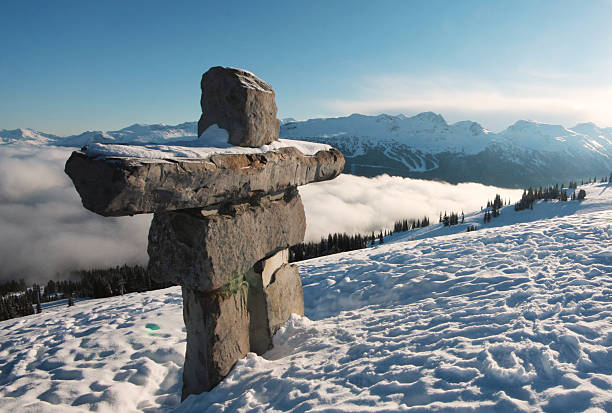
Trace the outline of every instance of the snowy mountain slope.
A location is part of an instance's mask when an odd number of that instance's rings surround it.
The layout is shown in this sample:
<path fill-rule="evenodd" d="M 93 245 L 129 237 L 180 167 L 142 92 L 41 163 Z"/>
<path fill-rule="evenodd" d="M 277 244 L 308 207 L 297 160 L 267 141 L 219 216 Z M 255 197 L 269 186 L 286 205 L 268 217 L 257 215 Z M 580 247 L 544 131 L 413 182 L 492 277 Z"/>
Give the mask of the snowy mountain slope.
<path fill-rule="evenodd" d="M 19 143 L 39 146 L 40 145 L 45 145 L 54 144 L 58 137 L 55 135 L 45 133 L 26 128 L 19 129 L 12 130 L 0 129 L 0 145 L 7 144 L 14 144 Z"/>
<path fill-rule="evenodd" d="M 96 142 L 97 143 L 169 143 L 169 141 L 192 139 L 197 136 L 197 122 L 187 122 L 177 125 L 155 124 L 153 125 L 135 124 L 116 131 L 100 132 L 101 131 L 85 132 L 79 135 L 70 136 L 62 139 L 58 139 L 56 144 L 63 146 L 75 146 L 79 147 Z"/>
<path fill-rule="evenodd" d="M 519 121 L 498 134 L 487 131 L 477 123 L 466 121 L 449 125 L 440 115 L 427 112 L 412 117 L 383 115 L 375 116 L 353 115 L 346 117 L 322 119 L 286 123 L 281 126 L 281 136 L 323 142 L 335 146 L 343 152 L 347 160 L 345 171 L 356 175 L 374 176 L 384 173 L 417 178 L 440 179 L 454 183 L 471 181 L 494 185 L 517 187 L 567 181 L 572 178 L 606 174 L 612 167 L 612 136 L 608 129 L 601 129 L 594 126 L 590 129 L 577 125 L 578 130 L 571 130 L 559 125 L 552 125 L 531 121 Z"/>
<path fill-rule="evenodd" d="M 519 120 L 500 133 L 493 133 L 483 128 L 480 124 L 469 121 L 462 121 L 449 125 L 441 115 L 430 112 L 425 112 L 412 117 L 387 115 L 369 116 L 354 114 L 347 117 L 312 119 L 301 122 L 283 122 L 281 136 L 305 139 L 312 138 L 321 138 L 336 141 L 340 138 L 356 138 L 359 143 L 369 142 L 372 146 L 384 141 L 409 146 L 413 150 L 431 154 L 447 152 L 476 155 L 493 143 L 546 152 L 568 152 L 584 150 L 595 150 L 590 145 L 595 138 L 607 154 L 612 147 L 612 142 L 601 137 L 612 137 L 612 128 L 602 129 L 593 124 L 578 124 L 573 131 L 560 125 L 554 125 L 533 121 Z M 363 152 L 358 148 L 350 150 L 351 145 L 346 146 L 350 154 Z"/>
<path fill-rule="evenodd" d="M 317 137 L 336 141 L 340 138 L 357 138 L 362 142 L 369 142 L 373 144 L 384 142 L 395 142 L 409 146 L 423 153 L 458 152 L 462 153 L 475 154 L 483 150 L 490 141 L 494 135 L 475 122 L 465 121 L 449 125 L 441 115 L 430 112 L 426 112 L 410 117 L 402 115 L 394 116 L 383 114 L 376 116 L 370 116 L 354 114 L 347 117 L 312 119 L 302 122 L 289 122 L 282 125 L 281 136 L 289 136 L 302 139 Z"/>
<path fill-rule="evenodd" d="M 454 234 L 460 234 L 466 232 L 467 228 L 473 226 L 478 230 L 517 225 L 524 227 L 527 232 L 532 222 L 543 220 L 550 220 L 572 215 L 579 215 L 610 210 L 610 198 L 612 198 L 612 186 L 607 183 L 595 183 L 581 186 L 588 191 L 586 200 L 580 201 L 569 201 L 563 202 L 556 200 L 545 201 L 541 200 L 536 202 L 533 210 L 529 209 L 518 211 L 514 211 L 514 204 L 500 208 L 500 216 L 493 218 L 488 222 L 484 224 L 484 215 L 486 208 L 476 212 L 466 214 L 463 223 L 446 227 L 442 224 L 434 224 L 424 228 L 420 228 L 394 234 L 388 237 L 388 242 L 408 241 Z M 572 189 L 567 189 L 568 196 L 572 196 Z"/>
<path fill-rule="evenodd" d="M 575 132 L 588 136 L 592 138 L 602 138 L 606 139 L 608 143 L 612 142 L 612 127 L 605 128 L 601 128 L 593 123 L 589 122 L 587 123 L 581 123 L 576 125 L 570 129 Z"/>
<path fill-rule="evenodd" d="M 169 411 L 178 406 L 176 412 L 229 411 L 518 411 L 531 412 L 612 411 L 612 185 L 586 185 L 587 199 L 583 202 L 537 204 L 535 211 L 501 211 L 500 226 L 407 241 L 398 237 L 377 247 L 300 262 L 307 317 L 294 317 L 275 335 L 275 348 L 261 357 L 251 354 L 237 363 L 231 374 L 213 391 L 189 398 L 179 407 L 180 369 L 185 342 L 179 288 L 78 303 L 74 308 L 56 308 L 40 315 L 0 322 L 0 411 Z M 532 222 L 512 223 L 514 218 Z"/>
<path fill-rule="evenodd" d="M 18 143 L 38 145 L 50 145 L 74 147 L 79 147 L 96 142 L 97 143 L 168 143 L 174 141 L 194 139 L 197 135 L 197 122 L 187 122 L 177 125 L 155 124 L 151 125 L 135 124 L 116 131 L 89 131 L 65 137 L 34 131 L 30 129 L 0 130 L 0 144 L 14 144 Z"/>
<path fill-rule="evenodd" d="M 591 152 L 608 159 L 612 159 L 612 141 L 605 138 L 601 129 L 601 134 L 597 136 L 597 126 L 590 124 L 596 129 L 588 130 L 585 124 L 577 125 L 578 129 L 588 132 L 588 134 L 573 130 L 568 129 L 560 125 L 553 125 L 530 121 L 518 121 L 499 134 L 499 136 L 504 138 L 507 144 L 538 151 L 551 152 L 563 152 L 570 155 L 574 154 L 578 155 L 582 152 Z"/>

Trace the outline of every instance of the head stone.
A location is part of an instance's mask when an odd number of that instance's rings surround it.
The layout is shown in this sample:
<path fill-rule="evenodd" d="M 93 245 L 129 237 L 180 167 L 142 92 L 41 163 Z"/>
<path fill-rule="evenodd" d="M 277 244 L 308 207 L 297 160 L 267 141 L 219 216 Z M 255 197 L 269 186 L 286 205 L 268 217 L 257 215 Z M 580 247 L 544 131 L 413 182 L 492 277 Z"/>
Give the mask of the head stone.
<path fill-rule="evenodd" d="M 198 137 L 209 127 L 215 124 L 220 128 L 227 130 L 229 137 L 229 143 L 239 146 L 254 147 L 259 147 L 278 140 L 280 126 L 277 117 L 277 109 L 275 101 L 275 93 L 269 84 L 247 71 L 241 69 L 221 67 L 211 67 L 202 77 L 201 84 L 201 102 L 202 114 L 198 123 Z"/>

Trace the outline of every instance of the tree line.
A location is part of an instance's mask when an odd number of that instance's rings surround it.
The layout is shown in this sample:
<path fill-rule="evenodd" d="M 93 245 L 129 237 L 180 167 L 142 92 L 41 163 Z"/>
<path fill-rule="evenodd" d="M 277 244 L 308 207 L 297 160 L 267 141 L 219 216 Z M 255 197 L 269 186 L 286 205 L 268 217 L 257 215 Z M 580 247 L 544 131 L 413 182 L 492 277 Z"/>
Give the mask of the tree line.
<path fill-rule="evenodd" d="M 393 234 L 407 231 L 413 229 L 426 227 L 430 225 L 430 221 L 428 217 L 420 219 L 405 219 L 399 220 L 394 223 L 393 230 L 381 230 L 377 235 L 373 232 L 369 235 L 340 233 L 330 234 L 326 237 L 322 237 L 320 241 L 301 243 L 289 248 L 289 261 L 294 262 L 344 252 L 361 249 L 384 243 L 384 238 Z"/>
<path fill-rule="evenodd" d="M 451 226 L 459 224 L 464 222 L 464 214 L 465 213 L 461 212 L 461 218 L 459 221 L 459 214 L 454 212 L 451 212 L 448 216 L 446 212 L 445 211 L 444 215 L 440 214 L 440 217 L 439 222 L 443 224 L 445 226 Z"/>
<path fill-rule="evenodd" d="M 570 200 L 584 200 L 586 196 L 586 192 L 583 188 L 576 192 L 577 186 L 577 182 L 571 181 L 569 185 L 569 189 L 573 189 L 571 197 L 568 196 L 567 189 L 566 190 L 562 184 L 560 188 L 557 183 L 553 186 L 535 189 L 531 187 L 524 191 L 520 200 L 515 203 L 514 211 L 519 211 L 527 209 L 532 209 L 536 200 L 558 200 L 564 202 Z"/>
<path fill-rule="evenodd" d="M 146 268 L 137 265 L 133 266 L 124 265 L 106 269 L 95 269 L 70 272 L 70 280 L 49 280 L 44 286 L 37 284 L 27 287 L 24 280 L 14 281 L 7 281 L 0 284 L 0 321 L 13 318 L 42 312 L 42 304 L 66 298 L 69 306 L 74 304 L 74 298 L 102 298 L 136 292 L 143 292 L 173 286 L 169 283 L 158 283 L 152 280 Z"/>

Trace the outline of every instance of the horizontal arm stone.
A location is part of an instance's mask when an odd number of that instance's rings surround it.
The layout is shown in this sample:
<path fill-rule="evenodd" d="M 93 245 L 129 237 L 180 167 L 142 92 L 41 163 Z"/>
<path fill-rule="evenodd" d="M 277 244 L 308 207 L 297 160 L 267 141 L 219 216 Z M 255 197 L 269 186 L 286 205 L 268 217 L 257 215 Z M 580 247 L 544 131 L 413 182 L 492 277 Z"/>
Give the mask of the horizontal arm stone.
<path fill-rule="evenodd" d="M 281 192 L 290 187 L 332 179 L 340 174 L 344 166 L 344 157 L 337 149 L 322 150 L 311 156 L 304 155 L 296 148 L 286 147 L 278 150 L 256 154 L 226 154 L 214 155 L 207 159 L 154 160 L 135 158 L 92 158 L 81 152 L 74 152 L 66 163 L 65 170 L 72 180 L 82 200 L 84 207 L 103 216 L 120 216 L 213 206 L 244 201 L 264 194 Z"/>

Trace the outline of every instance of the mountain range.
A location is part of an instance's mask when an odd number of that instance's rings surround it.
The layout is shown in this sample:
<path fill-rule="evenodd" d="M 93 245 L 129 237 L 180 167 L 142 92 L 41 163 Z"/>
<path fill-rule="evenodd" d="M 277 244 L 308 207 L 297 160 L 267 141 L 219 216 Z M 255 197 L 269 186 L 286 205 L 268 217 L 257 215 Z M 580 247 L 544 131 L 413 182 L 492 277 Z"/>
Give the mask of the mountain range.
<path fill-rule="evenodd" d="M 452 183 L 463 182 L 473 182 L 508 187 L 524 187 L 530 185 L 542 185 L 605 174 L 609 174 L 612 169 L 612 128 L 601 128 L 592 123 L 582 123 L 571 128 L 533 121 L 520 120 L 499 133 L 488 131 L 476 122 L 466 121 L 448 124 L 441 115 L 430 112 L 425 112 L 412 117 L 387 115 L 367 116 L 356 114 L 347 117 L 314 119 L 301 122 L 286 122 L 281 127 L 281 137 L 325 142 L 339 148 L 346 158 L 345 172 L 365 176 L 374 176 L 383 173 L 406 177 L 444 180 Z"/>
<path fill-rule="evenodd" d="M 508 187 L 521 187 L 546 184 L 609 174 L 612 169 L 612 128 L 602 128 L 592 123 L 582 123 L 570 128 L 533 121 L 520 120 L 499 133 L 490 132 L 476 122 L 464 121 L 450 124 L 439 114 L 426 112 L 410 117 L 402 115 L 393 116 L 385 114 L 374 116 L 355 114 L 344 117 L 311 119 L 304 121 L 297 121 L 291 118 L 281 120 L 280 138 L 296 139 L 327 143 L 340 149 L 346 158 L 345 173 L 369 177 L 384 174 L 416 178 L 443 180 L 453 183 L 472 182 Z M 196 138 L 197 122 L 186 122 L 178 125 L 155 124 L 151 125 L 137 124 L 115 131 L 88 131 L 78 135 L 62 137 L 29 129 L 0 130 L 0 144 L 20 143 L 80 147 L 94 142 L 105 143 L 175 143 Z"/>

